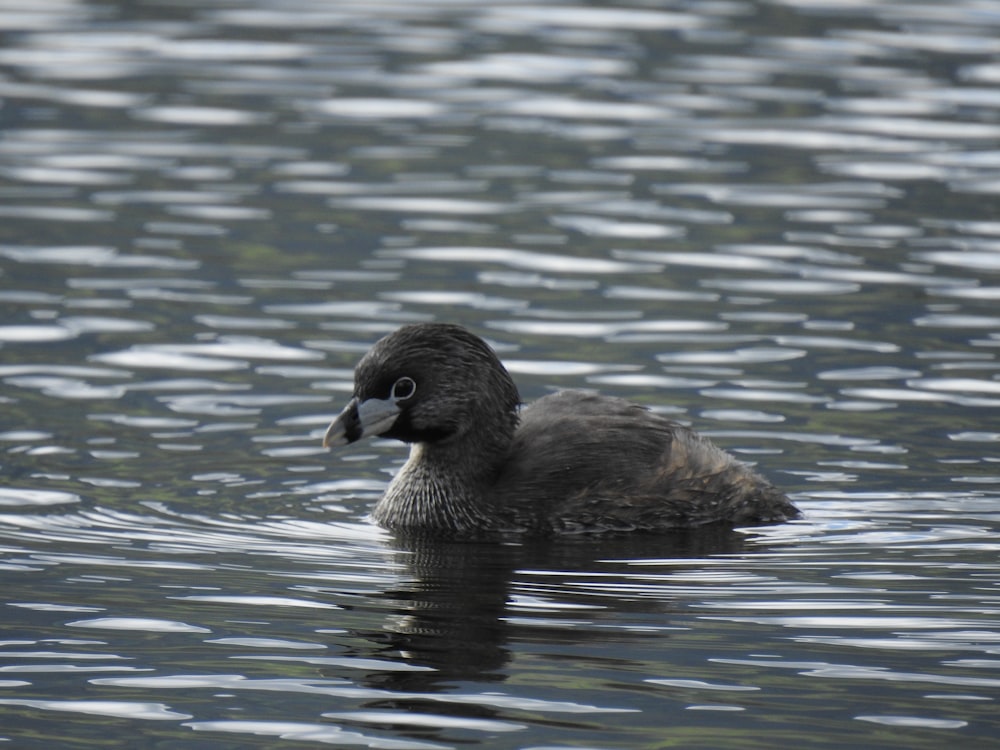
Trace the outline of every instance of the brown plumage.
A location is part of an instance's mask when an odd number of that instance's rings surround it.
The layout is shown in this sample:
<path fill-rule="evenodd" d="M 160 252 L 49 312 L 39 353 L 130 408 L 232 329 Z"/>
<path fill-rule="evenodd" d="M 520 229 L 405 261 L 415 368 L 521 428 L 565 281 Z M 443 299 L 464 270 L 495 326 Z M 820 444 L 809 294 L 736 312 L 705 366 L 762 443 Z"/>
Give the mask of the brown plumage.
<path fill-rule="evenodd" d="M 797 517 L 799 512 L 776 487 L 692 430 L 627 401 L 580 391 L 562 391 L 542 398 L 520 410 L 517 389 L 503 365 L 484 341 L 461 327 L 447 324 L 419 324 L 404 327 L 378 341 L 356 367 L 354 398 L 328 428 L 323 445 L 340 445 L 374 434 L 411 443 L 410 456 L 372 512 L 378 524 L 401 532 L 468 536 L 496 532 L 540 534 L 667 530 L 723 522 L 731 524 L 771 523 Z"/>

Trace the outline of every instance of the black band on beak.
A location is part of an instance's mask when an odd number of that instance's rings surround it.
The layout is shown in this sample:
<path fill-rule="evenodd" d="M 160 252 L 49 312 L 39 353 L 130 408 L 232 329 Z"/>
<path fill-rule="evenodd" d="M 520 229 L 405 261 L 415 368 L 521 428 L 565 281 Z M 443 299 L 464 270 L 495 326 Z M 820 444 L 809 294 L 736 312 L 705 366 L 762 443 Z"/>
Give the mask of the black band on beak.
<path fill-rule="evenodd" d="M 363 427 L 359 416 L 358 403 L 356 399 L 353 399 L 340 417 L 344 435 L 348 443 L 352 443 L 360 439 L 363 433 Z"/>

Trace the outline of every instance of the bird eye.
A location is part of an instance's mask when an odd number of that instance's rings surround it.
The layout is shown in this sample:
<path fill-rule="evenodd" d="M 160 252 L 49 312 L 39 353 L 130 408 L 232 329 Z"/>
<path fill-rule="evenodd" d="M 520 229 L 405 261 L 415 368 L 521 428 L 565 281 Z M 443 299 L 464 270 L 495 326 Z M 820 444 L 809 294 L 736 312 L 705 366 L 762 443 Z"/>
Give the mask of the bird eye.
<path fill-rule="evenodd" d="M 396 402 L 406 400 L 412 397 L 416 391 L 416 383 L 411 377 L 403 376 L 396 381 L 393 386 L 390 395 L 391 399 Z"/>

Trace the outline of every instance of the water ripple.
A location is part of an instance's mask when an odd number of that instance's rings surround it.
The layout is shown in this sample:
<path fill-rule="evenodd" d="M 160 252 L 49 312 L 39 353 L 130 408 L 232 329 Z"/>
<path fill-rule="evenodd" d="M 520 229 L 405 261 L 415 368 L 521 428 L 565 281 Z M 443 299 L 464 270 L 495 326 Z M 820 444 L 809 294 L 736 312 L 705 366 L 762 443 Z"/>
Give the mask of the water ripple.
<path fill-rule="evenodd" d="M 830 746 L 921 747 L 943 734 L 966 746 L 992 742 L 999 643 L 997 430 L 1000 269 L 997 13 L 978 0 L 937 3 L 687 3 L 670 8 L 453 2 L 380 5 L 262 0 L 254 6 L 52 4 L 1 9 L 0 94 L 6 104 L 0 152 L 0 363 L 1 562 L 6 596 L 0 736 L 51 745 L 188 744 L 305 742 L 422 749 L 517 739 L 517 746 L 633 747 L 698 735 L 769 747 L 779 722 L 787 745 L 808 746 L 820 727 Z M 482 545 L 396 539 L 366 518 L 404 452 L 381 440 L 326 454 L 318 437 L 352 387 L 352 367 L 375 339 L 406 321 L 450 320 L 487 334 L 529 399 L 557 387 L 601 388 L 692 424 L 780 485 L 805 513 L 786 525 L 668 535 Z"/>
<path fill-rule="evenodd" d="M 166 704 L 156 703 L 100 700 L 89 701 L 85 700 L 35 700 L 0 698 L 0 705 L 20 706 L 42 710 L 128 719 L 163 721 L 176 721 L 194 718 L 190 715 L 171 710 Z"/>
<path fill-rule="evenodd" d="M 145 268 L 190 270 L 198 267 L 198 262 L 161 256 L 127 255 L 120 254 L 115 248 L 94 246 L 36 247 L 22 247 L 0 246 L 0 257 L 6 257 L 22 263 L 29 263 L 67 265 L 66 264 L 113 268 Z"/>
<path fill-rule="evenodd" d="M 23 489 L 9 487 L 0 489 L 0 506 L 8 507 L 15 506 L 46 506 L 80 502 L 81 498 L 76 494 L 62 491 Z M 16 439 L 27 439 L 22 436 Z"/>
<path fill-rule="evenodd" d="M 608 260 L 599 258 L 585 258 L 577 256 L 525 251 L 511 248 L 473 247 L 425 247 L 380 251 L 381 257 L 438 261 L 443 262 L 487 263 L 502 265 L 521 270 L 575 274 L 580 273 L 603 274 L 652 272 L 660 269 L 656 265 Z"/>

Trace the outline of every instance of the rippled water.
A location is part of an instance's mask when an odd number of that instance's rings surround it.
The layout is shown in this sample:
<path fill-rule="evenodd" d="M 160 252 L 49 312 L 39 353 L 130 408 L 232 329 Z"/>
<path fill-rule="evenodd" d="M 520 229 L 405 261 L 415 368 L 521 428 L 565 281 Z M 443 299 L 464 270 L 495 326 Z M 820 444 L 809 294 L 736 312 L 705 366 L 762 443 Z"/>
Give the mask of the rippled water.
<path fill-rule="evenodd" d="M 1000 360 L 1000 10 L 995 2 L 706 1 L 592 5 L 453 2 L 66 3 L 0 6 L 0 581 L 0 737 L 15 747 L 262 747 L 324 745 L 382 748 L 702 748 L 987 746 L 1000 733 Z M 633 398 L 694 425 L 785 487 L 806 517 L 781 527 L 656 537 L 568 540 L 518 545 L 399 543 L 365 518 L 404 451 L 379 441 L 329 455 L 318 447 L 322 430 L 350 391 L 352 364 L 380 334 L 417 319 L 459 321 L 490 338 L 530 400 L 556 387 L 592 387 Z"/>

